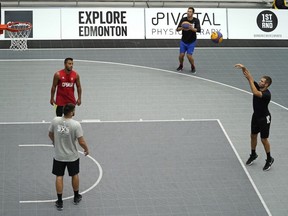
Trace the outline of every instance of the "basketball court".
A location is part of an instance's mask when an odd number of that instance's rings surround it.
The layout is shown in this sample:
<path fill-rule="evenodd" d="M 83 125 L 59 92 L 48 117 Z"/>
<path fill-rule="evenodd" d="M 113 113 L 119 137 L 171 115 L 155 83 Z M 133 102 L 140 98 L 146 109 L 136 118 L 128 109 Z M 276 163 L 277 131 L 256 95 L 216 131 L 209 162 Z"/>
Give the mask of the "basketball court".
<path fill-rule="evenodd" d="M 197 74 L 191 74 L 189 65 L 186 59 L 183 72 L 175 72 L 178 65 L 178 49 L 174 40 L 164 45 L 168 48 L 163 48 L 163 41 L 143 42 L 144 46 L 151 42 L 155 48 L 137 48 L 137 44 L 128 40 L 117 44 L 107 44 L 107 48 L 84 48 L 88 44 L 79 47 L 79 41 L 71 42 L 70 48 L 60 42 L 56 45 L 66 47 L 55 49 L 52 40 L 45 43 L 46 50 L 37 42 L 31 43 L 31 49 L 21 52 L 12 51 L 8 47 L 0 51 L 0 97 L 2 101 L 0 108 L 0 132 L 1 136 L 0 155 L 0 197 L 1 204 L 0 215 L 42 216 L 55 215 L 79 215 L 118 216 L 122 215 L 153 216 L 210 216 L 247 216 L 287 216 L 288 189 L 287 184 L 288 173 L 287 144 L 288 100 L 286 67 L 288 48 L 272 48 L 254 47 L 234 48 L 241 45 L 234 41 L 236 47 L 203 47 L 205 41 L 196 48 L 195 55 Z M 84 157 L 81 151 L 80 191 L 83 195 L 83 201 L 76 207 L 72 202 L 73 196 L 70 179 L 66 172 L 64 186 L 64 210 L 60 212 L 53 206 L 56 198 L 55 185 L 55 177 L 51 174 L 53 155 L 53 147 L 48 137 L 48 127 L 55 114 L 55 109 L 49 103 L 53 74 L 63 68 L 63 60 L 70 56 L 74 58 L 74 69 L 80 74 L 83 91 L 82 105 L 76 108 L 76 119 L 82 123 L 85 138 L 90 148 L 90 156 Z M 276 161 L 269 172 L 262 172 L 266 157 L 262 144 L 258 141 L 258 158 L 251 167 L 244 165 L 250 153 L 250 121 L 252 113 L 252 97 L 247 81 L 239 70 L 233 69 L 235 63 L 244 63 L 257 81 L 264 75 L 270 75 L 274 81 L 271 86 L 272 98 L 269 108 L 272 115 L 271 136 L 270 134 L 271 152 Z M 29 48 L 29 42 L 27 47 L 20 45 L 20 49 Z"/>
<path fill-rule="evenodd" d="M 3 50 L 0 54 L 2 74 L 0 95 L 5 104 L 1 108 L 1 171 L 2 211 L 3 215 L 49 215 L 53 214 L 74 215 L 185 215 L 284 215 L 288 212 L 285 203 L 287 192 L 285 172 L 286 168 L 286 118 L 285 97 L 283 89 L 284 64 L 275 69 L 271 59 L 269 69 L 273 71 L 272 100 L 270 110 L 272 114 L 271 141 L 275 163 L 269 172 L 262 171 L 265 161 L 265 154 L 260 142 L 258 149 L 259 157 L 252 167 L 243 166 L 249 155 L 250 118 L 252 113 L 252 98 L 245 78 L 232 66 L 239 62 L 246 64 L 256 79 L 261 76 L 264 69 L 262 62 L 269 52 L 285 57 L 286 49 L 220 49 L 198 48 L 195 56 L 198 63 L 197 74 L 192 76 L 188 71 L 176 72 L 178 48 L 158 49 L 73 49 L 74 69 L 80 73 L 83 90 L 83 104 L 77 108 L 75 119 L 81 121 L 84 129 L 85 136 L 91 149 L 91 158 L 81 156 L 81 192 L 85 192 L 83 196 L 83 202 L 78 206 L 72 205 L 70 180 L 66 174 L 64 210 L 60 213 L 56 211 L 51 200 L 55 200 L 54 177 L 51 173 L 53 151 L 47 133 L 49 123 L 55 115 L 54 109 L 49 103 L 51 82 L 54 72 L 62 68 L 64 58 L 71 53 L 71 49 L 28 50 L 23 53 Z"/>

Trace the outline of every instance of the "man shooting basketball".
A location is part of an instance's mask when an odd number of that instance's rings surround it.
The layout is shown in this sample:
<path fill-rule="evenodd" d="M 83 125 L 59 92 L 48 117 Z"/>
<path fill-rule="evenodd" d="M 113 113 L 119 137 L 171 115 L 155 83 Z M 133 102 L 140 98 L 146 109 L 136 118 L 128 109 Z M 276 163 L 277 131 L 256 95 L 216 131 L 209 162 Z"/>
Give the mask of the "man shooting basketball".
<path fill-rule="evenodd" d="M 270 128 L 271 120 L 271 115 L 268 108 L 269 103 L 271 99 L 271 94 L 268 88 L 272 83 L 272 79 L 268 76 L 264 76 L 260 79 L 259 83 L 255 82 L 252 76 L 245 66 L 241 64 L 236 64 L 235 67 L 242 70 L 243 74 L 247 79 L 249 83 L 251 90 L 253 94 L 253 108 L 254 112 L 252 116 L 251 125 L 251 153 L 249 158 L 246 163 L 248 165 L 252 165 L 254 161 L 258 156 L 256 153 L 257 137 L 258 133 L 260 133 L 261 141 L 264 147 L 267 157 L 266 162 L 263 168 L 264 171 L 268 171 L 271 167 L 275 159 L 271 157 L 270 150 L 270 144 L 268 140 Z"/>
<path fill-rule="evenodd" d="M 51 105 L 55 105 L 57 106 L 56 111 L 56 115 L 58 116 L 62 116 L 63 114 L 63 106 L 64 106 L 68 103 L 72 103 L 72 104 L 80 106 L 81 104 L 81 98 L 82 90 L 80 82 L 80 77 L 78 73 L 76 71 L 72 70 L 73 68 L 73 58 L 67 58 L 64 60 L 64 64 L 65 68 L 59 71 L 54 74 L 53 81 L 51 89 L 51 94 L 50 103 Z M 75 84 L 76 84 L 78 96 L 78 97 L 77 101 L 74 94 L 74 88 Z M 56 101 L 55 102 L 54 97 L 56 90 L 57 89 L 56 97 Z"/>

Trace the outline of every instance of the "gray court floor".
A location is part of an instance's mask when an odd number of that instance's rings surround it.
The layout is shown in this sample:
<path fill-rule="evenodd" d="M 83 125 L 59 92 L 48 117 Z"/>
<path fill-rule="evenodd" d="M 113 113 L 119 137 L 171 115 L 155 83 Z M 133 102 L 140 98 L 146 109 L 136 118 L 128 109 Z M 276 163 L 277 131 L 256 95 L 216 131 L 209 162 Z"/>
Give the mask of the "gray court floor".
<path fill-rule="evenodd" d="M 268 215 L 261 201 L 233 151 L 219 121 L 215 120 L 193 121 L 132 122 L 88 123 L 83 123 L 91 153 L 101 165 L 98 165 L 88 158 L 81 157 L 81 187 L 83 191 L 99 180 L 99 185 L 88 190 L 83 196 L 83 202 L 77 207 L 73 206 L 71 198 L 64 201 L 64 209 L 61 215 L 182 215 L 217 215 L 222 216 L 239 215 Z M 1 167 L 4 172 L 2 179 L 2 215 L 53 215 L 59 213 L 53 208 L 54 190 L 54 179 L 50 173 L 51 169 L 53 150 L 50 146 L 42 146 L 47 142 L 44 135 L 48 124 L 18 124 L 6 125 L 2 124 L 0 129 L 3 143 L 10 143 L 2 149 L 2 164 L 9 164 L 9 168 L 5 166 Z M 65 181 L 64 197 L 68 197 L 73 195 L 69 181 Z M 205 135 L 207 130 L 213 133 L 213 139 Z M 17 138 L 10 131 L 17 133 Z"/>
<path fill-rule="evenodd" d="M 268 74 L 274 79 L 271 88 L 273 102 L 269 105 L 272 116 L 271 136 L 272 154 L 276 160 L 270 172 L 263 172 L 262 168 L 265 162 L 265 154 L 260 142 L 258 149 L 259 159 L 250 167 L 241 167 L 226 137 L 216 151 L 222 153 L 224 147 L 229 148 L 229 162 L 224 161 L 223 166 L 230 164 L 231 169 L 240 170 L 237 179 L 247 182 L 240 187 L 242 193 L 240 200 L 245 200 L 246 210 L 253 209 L 253 214 L 243 214 L 237 209 L 232 215 L 269 215 L 288 215 L 287 161 L 287 106 L 286 71 L 287 49 L 279 49 L 224 48 L 220 49 L 214 48 L 198 48 L 195 53 L 197 68 L 197 75 L 191 75 L 188 70 L 180 73 L 176 73 L 178 49 L 135 49 L 37 50 L 29 50 L 25 52 L 12 52 L 8 50 L 2 50 L 0 54 L 0 66 L 1 76 L 0 94 L 2 101 L 0 121 L 6 127 L 8 122 L 26 122 L 35 126 L 32 122 L 50 122 L 54 115 L 53 107 L 49 105 L 50 89 L 54 72 L 62 68 L 64 58 L 68 56 L 75 57 L 74 68 L 80 73 L 83 90 L 83 103 L 77 110 L 76 120 L 93 121 L 125 121 L 154 120 L 158 121 L 169 120 L 194 119 L 198 120 L 209 119 L 219 119 L 229 138 L 239 155 L 242 162 L 246 161 L 249 154 L 249 135 L 250 119 L 252 112 L 252 98 L 247 81 L 238 70 L 233 69 L 234 63 L 243 63 L 250 69 L 256 80 L 260 79 L 261 75 Z M 208 154 L 201 155 L 203 163 L 207 162 L 214 155 L 209 146 L 205 145 L 207 140 L 214 140 L 224 133 L 215 133 L 220 127 L 215 127 L 209 123 L 196 134 L 192 133 L 190 138 L 202 134 L 201 138 L 203 149 Z M 3 200 L 1 211 L 10 210 L 9 215 L 26 215 L 31 213 L 30 208 L 34 209 L 34 215 L 54 215 L 49 207 L 44 207 L 47 211 L 37 211 L 39 204 L 32 204 L 20 205 L 15 209 L 14 205 L 5 205 Z M 115 187 L 116 180 L 112 178 L 108 180 L 104 178 L 105 174 L 108 170 L 103 170 L 103 178 L 93 191 L 96 206 L 100 186 Z M 91 154 L 100 162 L 112 159 L 109 155 L 98 153 L 97 150 L 109 150 L 101 147 L 97 148 L 97 142 L 101 143 L 101 138 L 95 137 L 95 153 Z M 252 189 L 252 185 L 247 176 L 250 176 L 269 210 L 262 213 L 264 206 L 259 204 L 260 200 L 259 196 L 255 196 L 256 191 Z M 8 145 L 2 137 L 7 135 L 11 136 L 13 130 L 1 129 L 1 147 L 6 151 Z M 183 208 L 181 212 L 168 212 L 172 215 L 197 215 L 197 211 L 193 212 L 191 208 Z M 207 190 L 203 190 L 204 201 L 199 205 L 211 205 L 211 195 Z M 45 130 L 40 138 L 31 132 L 33 138 L 47 144 L 48 140 Z M 142 213 L 136 212 L 140 215 L 158 215 L 154 208 L 150 213 L 148 208 Z M 216 174 L 205 164 L 211 173 L 225 177 L 227 173 L 220 168 Z M 20 191 L 18 183 L 10 188 L 17 197 Z M 5 178 L 7 163 L 2 163 L 1 179 Z M 93 135 L 92 124 L 86 128 L 87 137 Z M 121 215 L 119 211 L 106 213 L 103 209 L 102 215 Z M 198 215 L 209 215 L 207 209 L 202 207 Z M 78 210 L 67 202 L 68 208 L 70 213 Z M 84 207 L 88 199 L 82 204 L 87 215 L 94 215 Z M 190 181 L 190 189 L 197 188 L 197 184 Z M 46 177 L 53 185 L 53 176 Z M 83 182 L 89 180 L 83 172 Z M 228 215 L 223 211 L 219 211 L 217 215 Z M 27 150 L 17 147 L 18 153 Z M 42 123 L 36 128 L 43 128 L 46 124 Z M 3 196 L 3 191 L 6 185 L 2 184 L 1 190 Z M 223 187 L 218 185 L 213 188 L 218 190 Z M 4 154 L 1 150 L 1 158 L 6 158 Z M 14 135 L 15 143 L 20 140 Z M 98 169 L 93 169 L 96 177 Z M 53 196 L 53 189 L 48 194 Z M 140 154 L 139 159 L 146 156 Z M 33 151 L 38 153 L 36 146 Z M 198 127 L 193 124 L 188 127 Z M 186 60 L 185 67 L 189 68 Z M 15 201 L 12 196 L 11 204 Z M 178 124 L 177 129 L 183 124 Z M 143 136 L 144 141 L 148 136 Z M 249 175 L 245 174 L 246 168 Z M 236 193 L 231 189 L 231 194 Z M 31 176 L 37 176 L 35 172 Z M 27 158 L 28 153 L 24 152 Z"/>

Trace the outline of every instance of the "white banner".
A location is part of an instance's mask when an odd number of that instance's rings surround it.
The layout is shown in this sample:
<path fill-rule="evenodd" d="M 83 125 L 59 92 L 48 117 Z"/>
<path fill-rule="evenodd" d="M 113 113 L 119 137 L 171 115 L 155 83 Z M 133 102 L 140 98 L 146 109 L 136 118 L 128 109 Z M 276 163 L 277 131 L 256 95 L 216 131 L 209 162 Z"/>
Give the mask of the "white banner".
<path fill-rule="evenodd" d="M 33 34 L 33 38 L 38 40 L 41 39 L 46 40 L 48 39 L 57 40 L 61 39 L 61 22 L 58 20 L 61 20 L 60 11 L 59 9 L 36 9 L 34 10 L 33 11 L 33 30 L 34 28 Z"/>
<path fill-rule="evenodd" d="M 250 9 L 228 9 L 228 19 L 229 39 L 283 39 L 288 39 L 288 30 L 287 25 L 288 19 L 288 15 L 287 11 L 283 10 L 272 10 Z"/>
<path fill-rule="evenodd" d="M 144 8 L 133 8 L 129 9 L 125 8 L 116 8 L 118 9 L 110 8 L 76 8 L 71 9 L 61 9 L 62 35 L 62 39 L 144 39 L 145 32 L 144 21 Z"/>
<path fill-rule="evenodd" d="M 176 33 L 176 29 L 182 17 L 186 17 L 187 8 L 149 8 L 145 10 L 146 37 L 148 39 L 181 39 L 181 31 Z M 200 20 L 201 30 L 197 37 L 199 39 L 206 39 L 210 38 L 211 32 L 216 31 L 220 31 L 223 35 L 223 39 L 227 38 L 226 9 L 212 9 L 197 8 L 195 11 L 194 16 Z"/>
<path fill-rule="evenodd" d="M 36 9 L 2 8 L 2 24 L 11 21 L 20 21 L 31 22 L 33 26 L 29 40 L 93 39 L 181 39 L 181 32 L 176 32 L 176 28 L 182 17 L 186 16 L 187 8 L 116 8 L 54 8 Z M 241 9 L 196 8 L 194 16 L 200 20 L 201 32 L 197 33 L 199 39 L 209 39 L 212 31 L 218 31 L 222 32 L 224 39 L 288 39 L 288 27 L 287 29 L 288 13 L 284 10 Z M 0 40 L 11 40 L 6 33 L 0 36 Z"/>

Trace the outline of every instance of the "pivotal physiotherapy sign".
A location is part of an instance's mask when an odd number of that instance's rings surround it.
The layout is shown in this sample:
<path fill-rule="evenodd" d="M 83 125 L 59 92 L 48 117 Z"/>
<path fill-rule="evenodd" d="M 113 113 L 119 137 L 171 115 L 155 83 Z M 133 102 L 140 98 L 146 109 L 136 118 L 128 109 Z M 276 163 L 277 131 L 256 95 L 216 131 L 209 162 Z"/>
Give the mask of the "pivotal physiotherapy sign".
<path fill-rule="evenodd" d="M 288 29 L 287 27 L 288 15 L 287 11 L 283 10 L 271 10 L 249 9 L 228 9 L 228 20 L 229 38 L 232 39 L 288 39 Z"/>
<path fill-rule="evenodd" d="M 134 9 L 120 8 L 115 9 L 113 8 L 78 8 L 76 9 L 62 9 L 61 12 L 62 39 L 144 39 L 145 32 L 144 23 L 144 8 L 132 8 Z"/>
<path fill-rule="evenodd" d="M 145 10 L 146 37 L 148 39 L 176 39 L 181 38 L 181 31 L 177 33 L 176 29 L 181 19 L 186 16 L 187 8 L 177 8 L 173 9 L 169 8 L 149 8 Z M 205 39 L 210 38 L 211 33 L 215 31 L 222 31 L 224 38 L 228 38 L 226 32 L 227 32 L 226 9 L 213 9 L 195 8 L 194 17 L 198 18 L 200 22 L 201 28 L 201 32 L 197 34 L 199 39 Z"/>

